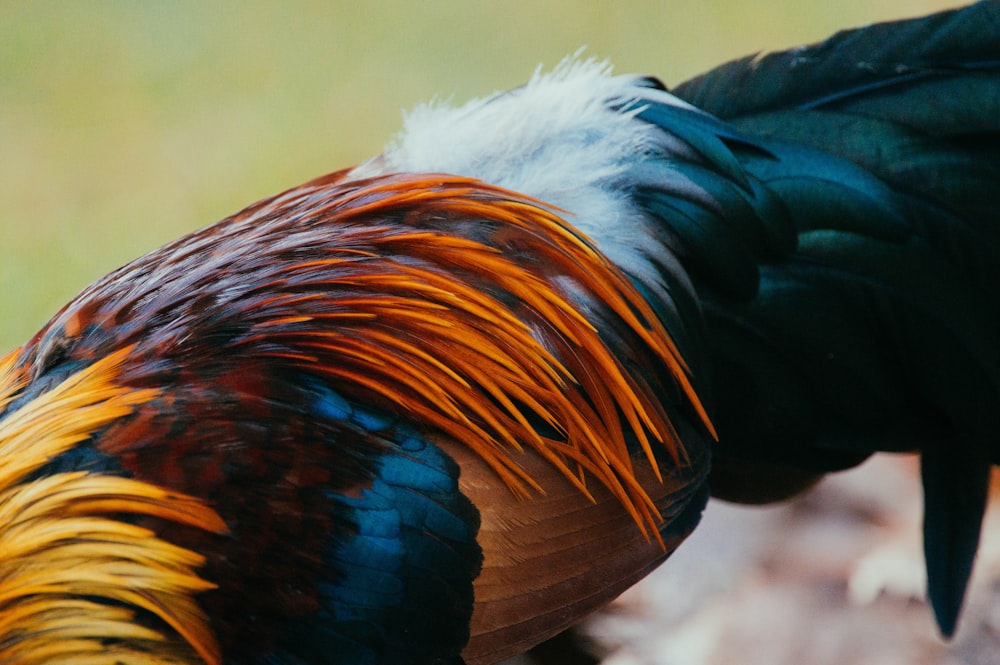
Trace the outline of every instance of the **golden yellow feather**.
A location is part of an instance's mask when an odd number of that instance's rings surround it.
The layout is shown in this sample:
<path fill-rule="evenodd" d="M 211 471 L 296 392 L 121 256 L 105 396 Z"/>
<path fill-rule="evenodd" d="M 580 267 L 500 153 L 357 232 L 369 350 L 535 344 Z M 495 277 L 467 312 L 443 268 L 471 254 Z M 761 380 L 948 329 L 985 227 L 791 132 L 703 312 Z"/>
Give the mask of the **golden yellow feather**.
<path fill-rule="evenodd" d="M 200 501 L 131 479 L 80 472 L 57 473 L 34 479 L 27 479 L 50 459 L 87 439 L 91 433 L 155 397 L 156 391 L 116 387 L 114 380 L 129 351 L 127 347 L 80 370 L 55 387 L 24 404 L 0 423 L 0 583 L 0 662 L 24 665 L 102 665 L 219 664 L 221 660 L 212 634 L 193 596 L 212 587 L 194 572 L 204 563 L 200 555 L 167 543 L 147 529 L 113 519 L 114 514 L 146 515 L 220 533 L 226 529 L 219 516 Z M 0 404 L 9 404 L 26 382 L 22 370 L 13 368 L 16 352 L 0 360 Z M 170 630 L 155 629 L 135 620 L 137 610 L 158 617 Z"/>

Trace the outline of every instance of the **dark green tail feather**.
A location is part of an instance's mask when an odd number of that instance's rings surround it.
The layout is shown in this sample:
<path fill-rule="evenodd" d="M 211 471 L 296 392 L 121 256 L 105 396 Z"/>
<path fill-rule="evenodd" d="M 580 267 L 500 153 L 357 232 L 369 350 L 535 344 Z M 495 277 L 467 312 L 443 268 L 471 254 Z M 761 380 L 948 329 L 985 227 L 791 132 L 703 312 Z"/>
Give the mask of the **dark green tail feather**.
<path fill-rule="evenodd" d="M 766 113 L 773 110 L 829 108 L 839 104 L 860 104 L 867 109 L 895 96 L 911 102 L 908 91 L 927 81 L 950 94 L 956 81 L 992 79 L 1000 62 L 995 36 L 1000 32 L 1000 1 L 988 0 L 970 6 L 917 19 L 878 24 L 859 29 L 843 31 L 816 45 L 732 61 L 676 87 L 672 92 L 700 109 L 725 120 Z M 979 89 L 972 95 L 933 98 L 921 90 L 915 100 L 922 104 L 889 105 L 883 116 L 892 119 L 924 117 L 924 127 L 945 131 L 973 131 L 976 126 L 991 127 L 990 119 L 960 103 L 970 97 L 987 104 L 987 90 Z M 994 86 L 992 103 L 997 104 L 997 93 Z"/>
<path fill-rule="evenodd" d="M 717 173 L 743 191 L 750 182 L 779 199 L 797 228 L 797 249 L 786 255 L 716 245 L 700 235 L 722 219 L 747 215 L 744 209 L 714 193 L 724 212 L 692 216 L 692 205 L 671 205 L 661 193 L 646 204 L 670 226 L 680 225 L 681 255 L 687 254 L 707 324 L 720 441 L 716 456 L 722 466 L 743 463 L 819 473 L 849 466 L 880 450 L 919 450 L 923 455 L 928 593 L 943 634 L 954 630 L 977 547 L 991 464 L 1000 461 L 1000 182 L 1000 2 L 990 1 L 924 18 L 842 32 L 815 46 L 732 62 L 672 90 L 684 100 L 730 123 L 725 130 L 697 119 L 675 134 L 693 146 Z M 643 118 L 673 131 L 683 110 L 667 109 L 663 119 L 648 111 Z M 754 207 L 765 228 L 781 228 L 772 207 Z M 754 295 L 724 278 L 744 279 L 753 271 Z M 737 159 L 744 174 L 732 178 L 732 159 Z M 723 268 L 730 260 L 742 267 L 729 273 Z M 710 139 L 691 139 L 698 131 L 712 133 Z"/>

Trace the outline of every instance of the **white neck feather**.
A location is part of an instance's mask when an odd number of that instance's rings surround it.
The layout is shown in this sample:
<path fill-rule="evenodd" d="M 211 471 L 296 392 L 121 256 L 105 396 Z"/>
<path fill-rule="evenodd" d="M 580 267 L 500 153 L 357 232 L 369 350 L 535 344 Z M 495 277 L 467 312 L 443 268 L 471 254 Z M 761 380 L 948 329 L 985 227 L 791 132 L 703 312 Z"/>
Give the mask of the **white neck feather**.
<path fill-rule="evenodd" d="M 615 264 L 648 283 L 656 282 L 653 269 L 637 249 L 648 242 L 647 219 L 630 198 L 624 172 L 655 153 L 662 157 L 669 138 L 662 130 L 633 118 L 647 100 L 686 106 L 683 102 L 664 92 L 641 86 L 638 76 L 611 76 L 611 67 L 605 62 L 566 58 L 551 73 L 536 72 L 525 86 L 453 107 L 438 103 L 422 104 L 405 116 L 404 129 L 380 157 L 359 166 L 351 175 L 362 177 L 394 172 L 443 173 L 472 177 L 543 200 L 568 212 L 567 220 L 592 239 Z"/>

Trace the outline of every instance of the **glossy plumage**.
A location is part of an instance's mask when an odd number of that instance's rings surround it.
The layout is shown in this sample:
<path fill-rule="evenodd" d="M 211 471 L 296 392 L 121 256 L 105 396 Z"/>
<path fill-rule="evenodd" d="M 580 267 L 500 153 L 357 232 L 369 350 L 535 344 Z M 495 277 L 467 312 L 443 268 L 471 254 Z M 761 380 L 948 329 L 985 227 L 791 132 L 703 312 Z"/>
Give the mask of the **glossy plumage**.
<path fill-rule="evenodd" d="M 522 88 L 456 109 L 429 106 L 410 115 L 405 132 L 381 157 L 279 194 L 138 259 L 87 288 L 0 366 L 0 661 L 187 664 L 488 663 L 524 651 L 604 604 L 660 563 L 696 525 L 709 491 L 739 501 L 772 501 L 802 490 L 823 473 L 852 466 L 878 450 L 917 450 L 923 456 L 929 594 L 945 634 L 954 628 L 978 540 L 989 469 L 998 456 L 1000 242 L 994 193 L 1000 183 L 1000 3 L 985 2 L 964 10 L 844 33 L 814 47 L 731 63 L 668 93 L 653 79 L 611 75 L 599 63 L 570 61 Z"/>

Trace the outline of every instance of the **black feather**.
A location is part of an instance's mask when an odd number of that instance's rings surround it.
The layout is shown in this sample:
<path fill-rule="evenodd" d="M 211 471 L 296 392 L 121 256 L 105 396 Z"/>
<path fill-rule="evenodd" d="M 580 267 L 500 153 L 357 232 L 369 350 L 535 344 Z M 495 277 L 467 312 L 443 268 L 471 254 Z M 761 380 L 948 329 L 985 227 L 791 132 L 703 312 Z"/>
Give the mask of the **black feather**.
<path fill-rule="evenodd" d="M 716 247 L 692 235 L 689 210 L 669 224 L 679 228 L 708 326 L 709 355 L 713 358 L 720 439 L 716 457 L 722 467 L 741 464 L 814 472 L 844 468 L 879 450 L 918 450 L 924 454 L 925 535 L 930 597 L 943 634 L 954 630 L 978 541 L 990 464 L 1000 460 L 1000 314 L 1000 230 L 995 199 L 1000 180 L 1000 1 L 991 0 L 924 18 L 844 31 L 814 46 L 734 61 L 677 87 L 672 93 L 731 124 L 731 130 L 700 124 L 715 140 L 701 143 L 682 137 L 708 159 L 712 168 L 739 189 L 756 182 L 784 206 L 796 229 L 797 249 L 786 257 L 741 251 L 723 242 Z M 733 262 L 732 277 L 757 273 L 748 283 L 760 286 L 750 295 L 718 278 L 723 262 Z M 725 209 L 718 217 L 743 215 L 714 183 L 708 188 Z M 733 178 L 731 159 L 719 156 L 723 145 L 745 173 Z M 695 230 L 715 221 L 703 213 Z"/>

